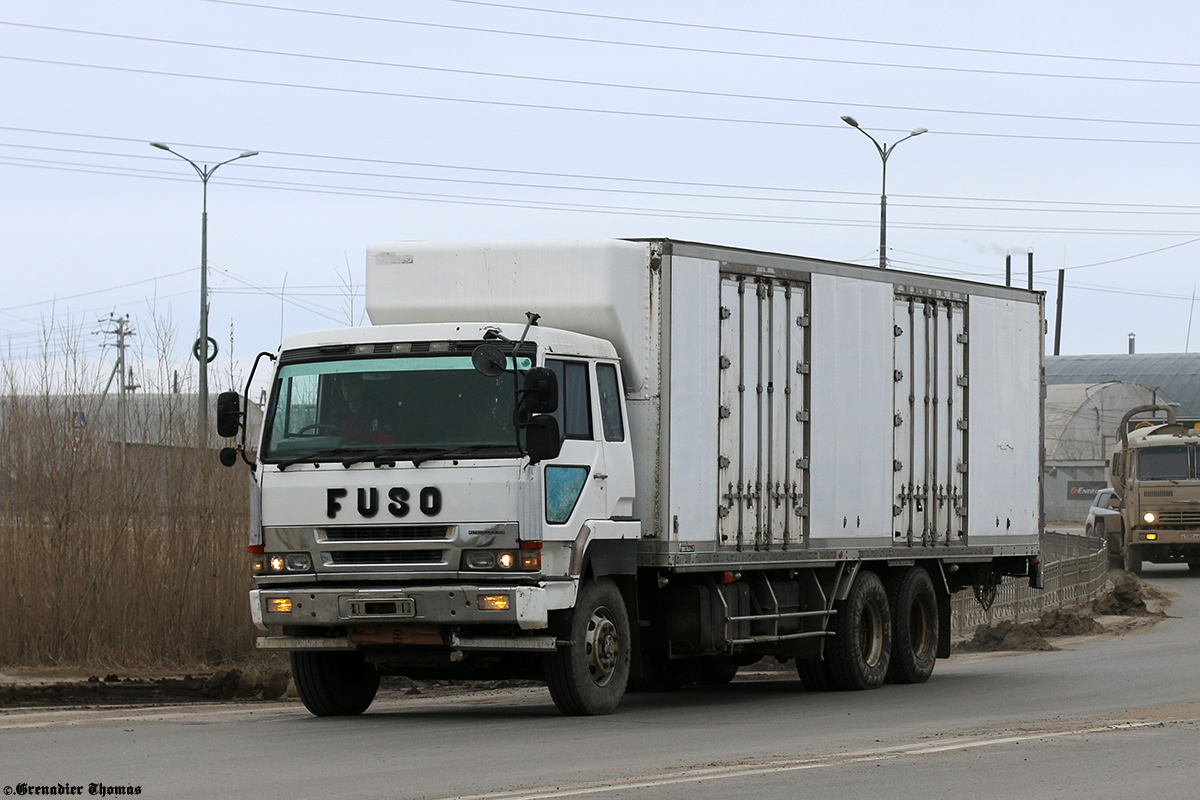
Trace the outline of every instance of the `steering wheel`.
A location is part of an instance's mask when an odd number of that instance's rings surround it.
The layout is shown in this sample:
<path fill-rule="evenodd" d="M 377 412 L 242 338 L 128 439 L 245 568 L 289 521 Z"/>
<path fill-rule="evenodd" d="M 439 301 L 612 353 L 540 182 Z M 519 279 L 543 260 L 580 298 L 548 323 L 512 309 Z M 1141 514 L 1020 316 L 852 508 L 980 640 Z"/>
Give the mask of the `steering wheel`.
<path fill-rule="evenodd" d="M 320 431 L 331 431 L 343 437 L 356 441 L 361 441 L 360 438 L 344 428 L 335 424 L 315 423 L 303 427 L 296 432 L 296 435 L 303 436 L 307 432 L 315 430 Z"/>

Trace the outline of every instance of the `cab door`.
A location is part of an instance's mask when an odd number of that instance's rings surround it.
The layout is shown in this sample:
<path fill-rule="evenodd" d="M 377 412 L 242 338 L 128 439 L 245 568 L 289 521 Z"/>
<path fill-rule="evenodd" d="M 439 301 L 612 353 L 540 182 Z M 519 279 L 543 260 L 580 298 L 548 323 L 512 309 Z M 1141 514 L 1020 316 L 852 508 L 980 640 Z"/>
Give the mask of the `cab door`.
<path fill-rule="evenodd" d="M 555 540 L 574 539 L 585 520 L 610 518 L 604 453 L 597 436 L 600 428 L 595 399 L 595 380 L 592 362 L 582 359 L 547 358 L 545 365 L 556 373 L 559 385 L 559 407 L 553 414 L 558 423 L 563 440 L 559 457 L 543 463 L 546 538 Z"/>

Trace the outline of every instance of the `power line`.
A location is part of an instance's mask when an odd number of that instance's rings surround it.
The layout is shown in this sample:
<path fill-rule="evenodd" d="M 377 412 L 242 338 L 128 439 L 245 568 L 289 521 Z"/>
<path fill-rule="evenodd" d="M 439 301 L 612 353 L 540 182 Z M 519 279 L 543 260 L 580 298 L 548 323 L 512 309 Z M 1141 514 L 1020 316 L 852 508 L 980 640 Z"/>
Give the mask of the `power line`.
<path fill-rule="evenodd" d="M 1104 63 L 1178 67 L 1199 67 L 1194 63 L 1036 53 L 848 38 L 675 22 L 549 9 L 462 0 L 445 1 L 518 10 L 685 28 L 847 43 L 909 48 L 924 50 L 1041 58 Z M 232 0 L 203 0 L 216 4 L 354 20 L 434 28 L 586 43 L 594 43 L 653 49 L 787 60 L 800 59 L 794 56 L 755 52 L 730 51 L 672 45 L 592 39 L 588 38 L 427 22 L 289 7 Z"/>
<path fill-rule="evenodd" d="M 462 165 L 263 150 L 264 154 L 298 158 L 470 172 L 624 183 L 797 194 L 864 198 L 863 205 L 875 206 L 877 194 L 873 192 L 658 179 L 642 177 L 611 176 Z M 1121 203 L 1094 201 L 995 198 L 949 195 L 892 194 L 888 197 L 908 200 L 938 200 L 1006 204 L 1026 204 L 1042 206 L 1070 205 L 1088 209 L 1159 209 L 1176 213 L 1200 213 L 1200 205 L 1157 204 L 1153 203 Z M 163 161 L 159 156 L 7 143 L 0 143 L 0 147 L 6 147 L 130 159 Z M 372 177 L 402 177 L 418 180 L 452 181 L 456 179 L 421 176 L 399 176 L 382 173 L 366 173 L 346 170 L 314 169 L 257 163 L 250 168 L 302 171 Z M 0 130 L 143 144 L 144 140 L 125 137 L 116 137 L 0 126 Z M 556 187 L 543 184 L 524 184 L 494 181 L 476 181 L 483 184 L 569 189 L 581 191 L 602 190 L 595 187 Z M 679 196 L 720 197 L 726 196 L 680 193 Z M 210 145 L 189 144 L 191 148 L 214 148 Z M 654 193 L 643 190 L 626 190 L 630 193 Z M 929 206 L 937 208 L 957 208 L 961 206 Z M 781 198 L 760 198 L 753 199 L 772 200 Z M 239 149 L 216 147 L 221 150 Z"/>
<path fill-rule="evenodd" d="M 264 55 L 356 65 L 428 71 L 477 76 L 511 78 L 614 88 L 677 92 L 722 97 L 742 97 L 761 100 L 788 100 L 783 98 L 649 87 L 544 77 L 525 76 L 483 71 L 438 67 L 287 51 L 282 51 L 70 28 L 0 20 L 0 25 L 69 34 L 260 55 Z M 1200 85 L 1200 80 L 1122 76 L 1063 74 L 915 64 L 903 64 L 807 56 L 777 56 L 791 61 L 925 71 L 1018 77 L 1179 85 Z M 702 53 L 762 58 L 771 56 L 767 54 L 657 45 L 644 45 L 651 47 Z M 576 41 L 625 46 L 644 46 L 638 43 L 564 37 Z"/>
<path fill-rule="evenodd" d="M 608 15 L 589 12 L 583 12 L 522 6 L 477 0 L 442 0 L 467 5 L 473 5 L 588 18 L 612 20 L 699 30 L 706 30 L 798 39 L 823 41 L 965 53 L 1070 60 L 1106 63 L 1185 67 L 1200 67 L 1195 63 L 1041 53 L 925 44 L 829 36 L 781 31 L 742 28 Z M 294 11 L 302 10 L 263 6 L 230 0 L 206 0 L 210 2 Z"/>
<path fill-rule="evenodd" d="M 791 121 L 651 112 L 475 98 L 468 98 L 345 87 L 333 87 L 311 84 L 209 75 L 6 55 L 0 55 L 0 59 L 11 61 L 136 74 L 281 88 L 504 107 L 691 121 L 715 122 L 789 127 L 834 128 L 839 126 Z M 1116 119 L 933 108 L 869 103 L 761 96 L 752 99 L 839 108 L 863 108 L 987 118 L 1180 128 L 1189 129 L 1200 128 L 1200 123 Z M 746 99 L 746 95 L 654 87 L 599 83 L 590 85 L 647 91 Z M 498 77 L 571 84 L 587 84 L 587 82 L 536 76 L 494 75 Z"/>
<path fill-rule="evenodd" d="M 405 190 L 373 189 L 284 181 L 226 178 L 223 183 L 236 186 L 322 194 L 405 200 L 491 207 L 567 211 L 683 219 L 755 222 L 782 224 L 804 223 L 829 226 L 876 227 L 878 222 L 870 220 L 724 212 L 707 212 L 694 210 L 607 206 L 598 204 L 575 203 L 457 195 Z M 1080 228 L 1044 226 L 996 225 L 897 221 L 888 223 L 895 228 L 931 230 L 1037 233 L 1169 236 L 1194 236 L 1195 230 L 1156 230 L 1102 227 Z M 74 172 L 181 181 L 185 178 L 156 174 L 152 171 L 116 167 L 108 169 L 5 162 L 13 166 Z"/>

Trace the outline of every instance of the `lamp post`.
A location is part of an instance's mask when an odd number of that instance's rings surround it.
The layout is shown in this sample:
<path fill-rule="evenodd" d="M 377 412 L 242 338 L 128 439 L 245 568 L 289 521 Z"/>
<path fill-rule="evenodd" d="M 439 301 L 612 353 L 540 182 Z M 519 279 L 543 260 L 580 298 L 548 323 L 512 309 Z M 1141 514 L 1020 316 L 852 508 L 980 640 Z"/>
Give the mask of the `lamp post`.
<path fill-rule="evenodd" d="M 929 131 L 925 128 L 915 128 L 906 136 L 891 145 L 881 144 L 872 136 L 860 127 L 858 122 L 852 116 L 841 116 L 841 120 L 862 133 L 870 139 L 875 146 L 882 160 L 882 172 L 881 195 L 879 268 L 885 269 L 887 265 L 886 248 L 886 172 L 887 160 L 896 146 L 904 141 Z"/>
<path fill-rule="evenodd" d="M 202 167 L 187 157 L 173 150 L 166 144 L 159 142 L 149 142 L 151 146 L 175 155 L 188 163 L 201 179 L 203 188 L 202 211 L 201 267 L 200 278 L 200 328 L 199 337 L 193 348 L 193 354 L 199 363 L 199 426 L 201 446 L 208 445 L 208 379 L 207 371 L 209 362 L 215 357 L 216 353 L 209 355 L 207 278 L 207 188 L 208 180 L 218 168 L 234 161 L 258 155 L 258 151 L 245 151 L 234 157 L 209 167 Z"/>

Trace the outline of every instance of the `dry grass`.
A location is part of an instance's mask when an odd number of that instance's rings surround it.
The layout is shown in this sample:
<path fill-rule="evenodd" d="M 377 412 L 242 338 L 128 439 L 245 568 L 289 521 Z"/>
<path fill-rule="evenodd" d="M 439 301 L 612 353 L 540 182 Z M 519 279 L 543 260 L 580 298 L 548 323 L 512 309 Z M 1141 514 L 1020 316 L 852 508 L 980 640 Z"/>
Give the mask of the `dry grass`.
<path fill-rule="evenodd" d="M 125 437 L 116 421 L 116 391 L 101 405 L 96 387 L 104 388 L 101 376 L 70 356 L 19 372 L 5 363 L 0 404 L 0 551 L 5 563 L 0 582 L 0 665 L 63 665 L 114 668 L 181 667 L 227 660 L 252 653 L 254 630 L 249 620 L 247 593 L 251 587 L 246 543 L 248 479 L 245 468 L 225 469 L 219 465 L 214 449 L 198 447 L 194 406 L 189 409 L 186 394 L 169 394 L 174 372 L 160 379 L 161 394 L 140 375 L 143 386 L 125 405 Z M 87 424 L 80 427 L 77 411 L 85 412 Z"/>

